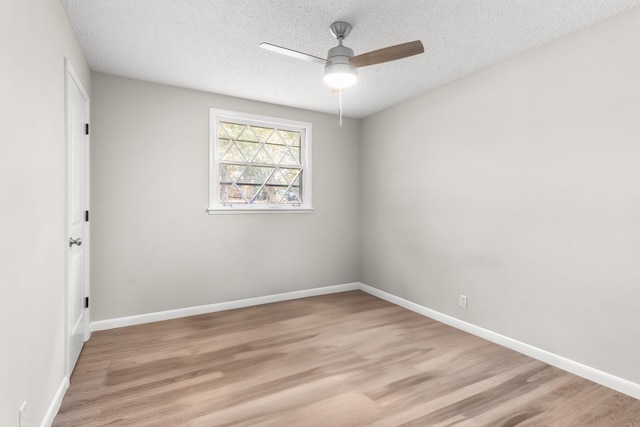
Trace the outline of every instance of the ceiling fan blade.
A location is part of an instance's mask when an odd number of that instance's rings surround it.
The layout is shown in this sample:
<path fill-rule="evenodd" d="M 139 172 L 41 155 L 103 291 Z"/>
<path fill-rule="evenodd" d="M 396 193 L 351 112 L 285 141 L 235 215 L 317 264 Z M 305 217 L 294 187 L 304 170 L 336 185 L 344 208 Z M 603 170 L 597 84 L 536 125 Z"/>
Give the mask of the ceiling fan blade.
<path fill-rule="evenodd" d="M 409 42 L 388 47 L 351 57 L 350 60 L 351 64 L 357 67 L 362 67 L 387 62 L 404 58 L 419 54 L 424 52 L 424 48 L 420 40 Z"/>
<path fill-rule="evenodd" d="M 296 58 L 324 65 L 326 64 L 326 60 L 322 58 L 311 55 L 290 49 L 264 42 L 259 45 L 259 46 L 265 49 L 282 54 Z"/>

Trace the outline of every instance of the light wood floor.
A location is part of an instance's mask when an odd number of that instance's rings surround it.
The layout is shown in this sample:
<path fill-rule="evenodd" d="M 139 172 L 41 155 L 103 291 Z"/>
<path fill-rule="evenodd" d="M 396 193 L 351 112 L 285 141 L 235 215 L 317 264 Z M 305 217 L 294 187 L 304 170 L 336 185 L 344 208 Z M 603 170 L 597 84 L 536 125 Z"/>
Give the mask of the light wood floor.
<path fill-rule="evenodd" d="M 640 401 L 575 376 L 358 291 L 353 291 L 93 333 L 81 355 L 59 413 L 54 422 L 54 426 L 407 426 L 640 426 Z"/>

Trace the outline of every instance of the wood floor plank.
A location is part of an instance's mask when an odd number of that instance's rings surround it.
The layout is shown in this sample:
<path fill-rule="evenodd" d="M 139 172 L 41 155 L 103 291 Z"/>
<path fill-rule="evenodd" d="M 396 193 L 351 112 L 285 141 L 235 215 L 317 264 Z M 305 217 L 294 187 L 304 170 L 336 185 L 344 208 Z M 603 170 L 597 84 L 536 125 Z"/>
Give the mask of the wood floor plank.
<path fill-rule="evenodd" d="M 82 351 L 61 408 L 53 423 L 54 427 L 97 426 L 408 426 L 414 425 L 435 427 L 456 426 L 640 426 L 640 401 L 358 291 L 352 291 L 104 331 L 95 332 Z"/>

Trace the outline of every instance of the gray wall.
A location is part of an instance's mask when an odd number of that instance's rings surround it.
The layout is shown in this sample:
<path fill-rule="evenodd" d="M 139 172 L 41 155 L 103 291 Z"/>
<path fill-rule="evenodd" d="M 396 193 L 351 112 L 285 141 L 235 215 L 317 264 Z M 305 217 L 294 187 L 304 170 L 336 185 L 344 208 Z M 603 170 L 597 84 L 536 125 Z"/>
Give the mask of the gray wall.
<path fill-rule="evenodd" d="M 69 57 L 86 90 L 90 90 L 90 72 L 60 3 L 50 0 L 0 1 L 0 284 L 0 426 L 17 426 L 19 406 L 26 400 L 28 425 L 35 426 L 40 424 L 65 375 L 65 289 L 66 220 L 65 216 L 66 170 L 64 57 Z"/>
<path fill-rule="evenodd" d="M 340 129 L 337 117 L 323 114 L 94 73 L 92 80 L 92 281 L 91 288 L 93 321 L 358 281 L 358 157 L 359 121 L 347 119 Z M 311 122 L 313 127 L 313 213 L 207 215 L 205 211 L 208 201 L 208 140 L 210 107 Z"/>
<path fill-rule="evenodd" d="M 640 54 L 640 9 L 634 10 L 363 120 L 362 128 L 361 175 L 362 201 L 362 282 L 439 311 L 640 384 L 640 308 Z M 459 293 L 469 296 L 467 312 L 457 306 Z"/>

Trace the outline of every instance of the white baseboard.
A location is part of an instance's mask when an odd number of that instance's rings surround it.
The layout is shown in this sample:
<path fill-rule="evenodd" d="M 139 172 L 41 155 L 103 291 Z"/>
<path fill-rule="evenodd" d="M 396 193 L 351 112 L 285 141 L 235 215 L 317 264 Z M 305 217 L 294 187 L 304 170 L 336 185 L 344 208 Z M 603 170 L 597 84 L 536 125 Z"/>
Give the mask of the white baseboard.
<path fill-rule="evenodd" d="M 41 427 L 51 427 L 56 416 L 61 406 L 66 391 L 69 387 L 69 377 L 65 376 L 62 381 L 49 407 L 41 424 Z"/>
<path fill-rule="evenodd" d="M 516 340 L 436 311 L 368 285 L 361 283 L 359 288 L 365 292 L 394 304 L 482 338 L 518 352 L 589 380 L 638 399 L 640 399 L 640 384 L 635 383 L 574 361 L 547 351 Z"/>
<path fill-rule="evenodd" d="M 360 289 L 360 282 L 351 283 L 329 286 L 264 296 L 239 300 L 225 302 L 171 310 L 105 320 L 91 322 L 91 331 L 97 331 L 166 320 L 240 308 L 295 299 L 323 295 Z"/>

